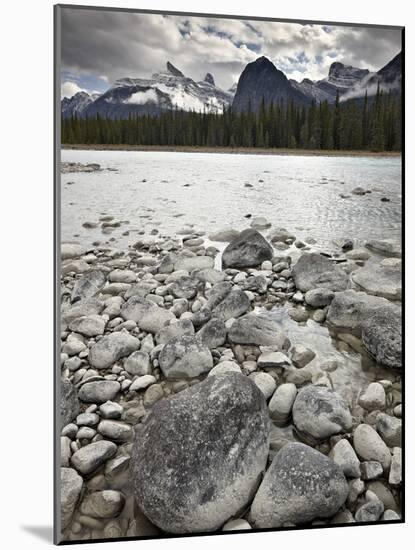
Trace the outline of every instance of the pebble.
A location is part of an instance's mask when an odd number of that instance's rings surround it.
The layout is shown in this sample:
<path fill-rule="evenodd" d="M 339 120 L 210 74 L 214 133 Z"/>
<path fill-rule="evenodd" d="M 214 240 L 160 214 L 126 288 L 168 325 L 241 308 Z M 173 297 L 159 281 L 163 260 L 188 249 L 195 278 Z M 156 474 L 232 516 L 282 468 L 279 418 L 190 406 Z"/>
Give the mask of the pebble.
<path fill-rule="evenodd" d="M 382 385 L 377 382 L 372 382 L 366 389 L 359 397 L 358 402 L 360 406 L 369 411 L 380 410 L 384 409 L 386 406 L 386 396 L 385 391 Z"/>
<path fill-rule="evenodd" d="M 291 416 L 292 407 L 294 403 L 297 392 L 296 384 L 290 383 L 286 383 L 280 385 L 275 391 L 269 403 L 269 409 L 272 420 L 279 426 L 285 425 L 289 420 Z"/>
<path fill-rule="evenodd" d="M 391 454 L 387 446 L 375 430 L 370 426 L 366 424 L 361 424 L 354 430 L 353 439 L 354 447 L 358 455 L 363 459 L 367 461 L 375 460 L 381 463 L 385 472 L 389 469 L 391 461 Z"/>
<path fill-rule="evenodd" d="M 116 420 L 102 420 L 99 424 L 97 429 L 100 434 L 104 437 L 118 442 L 125 442 L 131 440 L 133 436 L 133 430 L 131 426 L 123 422 Z"/>
<path fill-rule="evenodd" d="M 291 358 L 292 362 L 297 368 L 301 368 L 305 366 L 313 360 L 315 356 L 315 352 L 308 348 L 300 344 L 293 347 L 291 351 Z"/>
<path fill-rule="evenodd" d="M 106 402 L 100 405 L 99 410 L 103 419 L 116 419 L 121 417 L 123 411 L 123 407 L 119 404 L 115 402 L 110 401 L 106 401 Z"/>
<path fill-rule="evenodd" d="M 157 381 L 155 377 L 152 375 L 143 375 L 145 376 L 140 376 L 133 381 L 129 388 L 130 391 L 138 391 L 144 389 L 153 384 Z"/>
<path fill-rule="evenodd" d="M 254 373 L 250 376 L 261 391 L 267 400 L 272 396 L 276 388 L 276 383 L 273 377 L 267 373 L 261 372 L 257 373 Z"/>
<path fill-rule="evenodd" d="M 346 477 L 353 478 L 359 478 L 361 474 L 360 466 L 360 462 L 353 448 L 349 442 L 345 439 L 339 440 L 332 449 L 329 456 L 332 458 L 335 463 L 339 465 Z"/>
<path fill-rule="evenodd" d="M 257 363 L 259 368 L 263 368 L 284 367 L 290 366 L 291 363 L 288 357 L 284 353 L 277 351 L 272 352 L 265 352 L 261 354 L 258 358 Z"/>
<path fill-rule="evenodd" d="M 93 472 L 108 460 L 108 459 L 113 457 L 117 451 L 117 446 L 113 442 L 102 440 L 83 447 L 74 453 L 71 458 L 71 462 L 75 469 L 83 475 L 87 475 Z"/>

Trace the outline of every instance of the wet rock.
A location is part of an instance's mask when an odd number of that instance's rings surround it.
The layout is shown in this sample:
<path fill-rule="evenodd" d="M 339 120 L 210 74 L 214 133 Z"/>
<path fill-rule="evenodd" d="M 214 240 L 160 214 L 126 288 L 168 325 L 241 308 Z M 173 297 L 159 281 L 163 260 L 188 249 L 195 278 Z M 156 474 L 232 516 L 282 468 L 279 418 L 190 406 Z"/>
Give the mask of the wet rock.
<path fill-rule="evenodd" d="M 399 369 L 402 368 L 402 317 L 400 309 L 392 306 L 382 308 L 373 313 L 371 317 L 366 318 L 362 326 L 362 341 L 365 348 L 374 358 L 376 362 L 387 367 Z"/>
<path fill-rule="evenodd" d="M 267 471 L 259 489 L 256 494 L 251 507 L 250 517 L 255 528 L 273 528 L 280 527 L 286 524 L 297 525 L 309 522 L 316 518 L 332 517 L 345 502 L 348 492 L 348 485 L 341 469 L 329 458 L 312 448 L 300 443 L 287 443 L 275 456 L 270 467 Z"/>
<path fill-rule="evenodd" d="M 297 389 L 294 383 L 286 383 L 279 386 L 274 393 L 269 403 L 269 410 L 271 419 L 279 426 L 284 426 L 290 420 L 292 408 L 297 394 Z"/>
<path fill-rule="evenodd" d="M 134 376 L 137 375 L 137 376 L 150 375 L 152 370 L 150 362 L 150 358 L 148 353 L 140 350 L 134 352 L 128 356 L 124 363 L 124 369 L 130 374 Z"/>
<path fill-rule="evenodd" d="M 83 475 L 88 475 L 97 469 L 109 459 L 115 455 L 117 451 L 117 447 L 115 443 L 105 440 L 101 440 L 82 447 L 72 455 L 71 462 L 75 469 Z"/>
<path fill-rule="evenodd" d="M 385 256 L 400 258 L 402 254 L 401 248 L 401 244 L 397 241 L 390 239 L 386 239 L 384 240 L 371 240 L 367 242 L 365 246 L 370 250 L 374 251 Z"/>
<path fill-rule="evenodd" d="M 172 339 L 184 335 L 193 335 L 195 331 L 194 330 L 194 325 L 190 319 L 182 319 L 164 327 L 156 334 L 155 339 L 158 344 L 165 344 Z"/>
<path fill-rule="evenodd" d="M 245 509 L 253 495 L 266 464 L 269 445 L 269 419 L 264 399 L 261 393 L 247 377 L 236 373 L 227 373 L 209 377 L 199 384 L 155 405 L 146 420 L 137 430 L 132 460 L 132 476 L 137 502 L 148 518 L 165 531 L 172 533 L 204 532 L 217 530 L 229 519 Z"/>
<path fill-rule="evenodd" d="M 111 380 L 97 380 L 93 381 L 87 382 L 80 387 L 79 392 L 79 399 L 86 403 L 92 403 L 101 404 L 106 402 L 106 401 L 114 399 L 120 390 L 120 386 L 119 382 Z"/>
<path fill-rule="evenodd" d="M 367 191 L 361 187 L 356 187 L 350 192 L 355 195 L 361 196 L 365 195 Z"/>
<path fill-rule="evenodd" d="M 62 243 L 61 246 L 61 259 L 64 260 L 76 258 L 78 258 L 84 254 L 86 253 L 86 249 L 82 245 L 75 243 Z"/>
<path fill-rule="evenodd" d="M 230 242 L 234 240 L 239 235 L 239 231 L 236 230 L 231 228 L 224 228 L 213 233 L 209 234 L 209 238 L 211 241 L 222 242 Z"/>
<path fill-rule="evenodd" d="M 329 260 L 325 257 L 317 253 L 305 253 L 299 259 L 292 269 L 292 273 L 295 284 L 298 289 L 304 292 L 318 288 L 325 288 L 334 291 L 341 291 L 346 289 L 348 284 L 348 277 L 344 271 L 333 262 Z"/>
<path fill-rule="evenodd" d="M 353 282 L 366 292 L 373 295 L 383 297 L 390 300 L 401 300 L 402 296 L 402 276 L 400 263 L 392 265 L 381 263 L 377 264 L 371 263 L 353 272 L 351 276 Z"/>
<path fill-rule="evenodd" d="M 322 440 L 336 434 L 350 430 L 352 426 L 352 418 L 348 406 L 341 396 L 327 387 L 309 385 L 300 389 L 293 406 L 293 421 L 298 431 L 306 436 L 310 436 L 316 440 Z"/>
<path fill-rule="evenodd" d="M 61 468 L 60 502 L 61 518 L 61 530 L 65 529 L 70 525 L 74 511 L 79 499 L 83 485 L 83 480 L 73 468 Z"/>
<path fill-rule="evenodd" d="M 354 447 L 357 453 L 362 459 L 367 461 L 372 460 L 380 462 L 385 470 L 389 470 L 391 459 L 391 454 L 385 443 L 374 429 L 370 426 L 366 424 L 361 424 L 354 430 L 353 439 Z"/>
<path fill-rule="evenodd" d="M 255 217 L 251 222 L 250 226 L 254 229 L 266 229 L 270 227 L 272 225 L 266 218 L 262 217 Z"/>
<path fill-rule="evenodd" d="M 257 345 L 261 346 L 274 345 L 279 346 L 280 349 L 285 349 L 287 338 L 281 331 L 277 323 L 264 315 L 258 315 L 254 313 L 250 313 L 238 319 L 233 323 L 228 334 L 230 340 L 236 344 Z"/>
<path fill-rule="evenodd" d="M 204 345 L 210 349 L 214 349 L 221 346 L 225 343 L 227 334 L 226 326 L 223 320 L 214 318 L 209 321 L 198 331 L 197 335 Z"/>
<path fill-rule="evenodd" d="M 359 478 L 361 474 L 360 462 L 353 448 L 350 444 L 346 439 L 342 439 L 338 441 L 332 449 L 329 455 L 333 460 L 341 469 L 346 477 L 353 478 Z"/>
<path fill-rule="evenodd" d="M 316 355 L 314 351 L 300 344 L 297 345 L 292 348 L 291 356 L 292 362 L 297 368 L 301 368 L 305 366 L 313 360 Z"/>
<path fill-rule="evenodd" d="M 88 494 L 84 499 L 81 506 L 81 513 L 97 519 L 109 518 L 113 518 L 119 515 L 125 504 L 125 498 L 121 492 L 113 490 L 105 490 L 101 491 L 98 491 Z"/>
<path fill-rule="evenodd" d="M 272 259 L 273 251 L 270 245 L 259 232 L 254 229 L 246 229 L 239 234 L 225 249 L 222 256 L 222 264 L 223 268 L 236 267 L 234 268 L 249 267 L 254 267 L 260 265 L 263 261 Z"/>
<path fill-rule="evenodd" d="M 80 405 L 76 389 L 70 380 L 65 378 L 61 378 L 60 395 L 60 414 L 61 428 L 62 428 L 71 422 L 79 413 Z"/>
<path fill-rule="evenodd" d="M 209 256 L 195 256 L 191 257 L 184 257 L 178 258 L 174 265 L 174 269 L 177 271 L 183 270 L 189 272 L 189 273 L 195 270 L 200 270 L 209 268 L 213 268 L 214 264 L 214 259 Z"/>
<path fill-rule="evenodd" d="M 212 311 L 212 316 L 225 321 L 231 318 L 238 318 L 250 309 L 250 301 L 245 292 L 239 289 L 235 289 L 228 293 L 224 298 Z"/>
<path fill-rule="evenodd" d="M 385 391 L 383 387 L 380 383 L 375 382 L 370 384 L 366 389 L 359 397 L 358 402 L 360 406 L 369 411 L 378 410 L 383 410 L 386 406 L 386 396 Z"/>
<path fill-rule="evenodd" d="M 192 378 L 209 371 L 213 366 L 213 361 L 211 353 L 209 349 L 197 336 L 189 335 L 184 335 L 172 339 L 162 349 L 159 356 L 159 363 L 165 377 L 169 379 L 180 378 Z"/>
<path fill-rule="evenodd" d="M 289 233 L 286 229 L 282 228 L 275 228 L 271 233 L 269 236 L 270 240 L 274 243 L 283 242 L 288 242 L 286 241 L 294 242 L 296 238 L 293 234 Z"/>
<path fill-rule="evenodd" d="M 371 319 L 374 314 L 381 308 L 389 308 L 389 312 L 395 307 L 386 299 L 369 295 L 363 292 L 357 292 L 353 290 L 347 290 L 343 292 L 336 292 L 328 310 L 327 321 L 330 326 L 339 331 L 352 332 L 357 335 L 361 334 L 362 327 L 365 321 Z"/>
<path fill-rule="evenodd" d="M 334 297 L 334 292 L 329 289 L 325 288 L 318 288 L 307 291 L 304 297 L 306 304 L 314 308 L 320 308 L 329 305 Z"/>
<path fill-rule="evenodd" d="M 89 351 L 89 361 L 92 366 L 98 369 L 104 369 L 108 368 L 121 358 L 129 355 L 140 347 L 140 341 L 126 332 L 115 332 L 102 337 L 99 341 L 92 345 Z"/>
<path fill-rule="evenodd" d="M 105 319 L 98 315 L 92 315 L 80 317 L 72 321 L 69 325 L 70 330 L 77 332 L 88 337 L 92 337 L 104 334 L 106 323 Z"/>
<path fill-rule="evenodd" d="M 83 299 L 90 298 L 96 295 L 102 288 L 106 282 L 106 278 L 103 272 L 98 270 L 92 270 L 84 275 L 79 279 L 76 280 L 73 290 L 71 294 L 71 302 L 73 303 Z"/>

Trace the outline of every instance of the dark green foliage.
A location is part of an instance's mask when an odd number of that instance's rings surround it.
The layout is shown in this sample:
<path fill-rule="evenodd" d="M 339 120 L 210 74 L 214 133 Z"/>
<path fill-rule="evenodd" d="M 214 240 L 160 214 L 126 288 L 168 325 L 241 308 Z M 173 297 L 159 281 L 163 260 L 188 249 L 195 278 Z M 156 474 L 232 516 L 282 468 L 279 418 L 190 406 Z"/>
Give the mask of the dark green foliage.
<path fill-rule="evenodd" d="M 378 89 L 376 96 L 369 101 L 367 96 L 363 99 L 340 102 L 338 96 L 334 105 L 313 102 L 309 107 L 283 102 L 273 103 L 267 106 L 263 100 L 257 113 L 248 108 L 247 112 L 235 113 L 229 108 L 222 114 L 191 112 L 174 109 L 157 116 L 133 116 L 119 121 L 98 116 L 87 119 L 74 117 L 62 120 L 62 144 L 153 145 L 184 146 L 233 147 L 288 148 L 388 151 L 401 149 L 401 96 L 384 93 Z"/>

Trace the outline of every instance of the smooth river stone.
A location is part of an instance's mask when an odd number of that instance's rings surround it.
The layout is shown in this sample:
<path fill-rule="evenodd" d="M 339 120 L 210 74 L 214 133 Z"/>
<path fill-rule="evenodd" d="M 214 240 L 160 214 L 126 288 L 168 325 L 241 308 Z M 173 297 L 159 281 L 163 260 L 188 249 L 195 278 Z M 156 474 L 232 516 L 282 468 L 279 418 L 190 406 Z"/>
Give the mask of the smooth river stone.
<path fill-rule="evenodd" d="M 89 361 L 92 366 L 98 369 L 105 369 L 110 367 L 119 359 L 126 356 L 139 349 L 140 345 L 140 341 L 136 338 L 125 332 L 115 332 L 102 337 L 99 341 L 92 345 L 89 351 Z"/>
<path fill-rule="evenodd" d="M 74 453 L 71 458 L 71 463 L 77 471 L 83 475 L 88 475 L 97 469 L 109 459 L 115 455 L 117 451 L 117 445 L 110 441 L 102 440 L 86 445 Z"/>

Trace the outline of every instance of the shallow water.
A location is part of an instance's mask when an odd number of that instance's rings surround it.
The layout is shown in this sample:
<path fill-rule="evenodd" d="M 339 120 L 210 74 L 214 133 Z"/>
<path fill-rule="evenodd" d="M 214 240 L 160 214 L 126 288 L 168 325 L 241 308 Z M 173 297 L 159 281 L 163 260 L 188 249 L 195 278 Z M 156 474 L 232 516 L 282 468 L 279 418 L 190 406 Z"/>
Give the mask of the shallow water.
<path fill-rule="evenodd" d="M 328 361 L 337 361 L 339 366 L 335 371 L 328 373 L 334 388 L 353 408 L 362 389 L 366 388 L 369 383 L 375 380 L 386 380 L 395 381 L 395 373 L 376 364 L 367 356 L 363 356 L 351 349 L 347 352 L 337 349 L 338 342 L 337 335 L 330 333 L 326 325 L 320 324 L 310 319 L 305 323 L 300 324 L 290 318 L 288 311 L 292 306 L 283 307 L 276 307 L 269 311 L 264 310 L 260 312 L 272 318 L 289 337 L 293 346 L 300 344 L 313 350 L 316 354 L 315 358 L 310 362 L 307 368 L 317 371 L 322 363 Z"/>
<path fill-rule="evenodd" d="M 244 229 L 251 223 L 244 215 L 264 216 L 276 227 L 284 227 L 301 239 L 312 237 L 323 247 L 331 248 L 333 238 L 354 238 L 358 244 L 370 238 L 399 238 L 401 229 L 401 159 L 386 157 L 336 157 L 249 155 L 159 152 L 62 150 L 62 162 L 99 163 L 102 168 L 112 168 L 118 171 L 103 170 L 99 172 L 62 174 L 61 182 L 62 240 L 77 240 L 89 246 L 95 239 L 105 243 L 111 238 L 114 245 L 125 247 L 139 240 L 138 231 L 144 229 L 147 236 L 152 229 L 158 229 L 161 235 L 172 237 L 186 225 L 193 224 L 195 229 L 209 232 L 226 227 Z M 101 214 L 111 215 L 117 220 L 128 222 L 115 229 L 110 235 L 103 234 L 100 228 L 86 229 L 81 226 L 85 221 L 96 222 Z M 372 190 L 371 194 L 360 196 L 350 195 L 351 190 L 358 186 Z M 381 197 L 388 197 L 391 202 L 380 202 Z M 342 199 L 339 194 L 348 194 L 350 198 Z M 127 230 L 131 232 L 127 237 L 121 234 Z M 254 187 L 244 187 L 247 182 Z"/>

